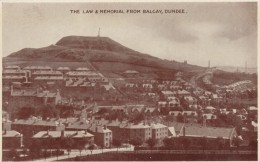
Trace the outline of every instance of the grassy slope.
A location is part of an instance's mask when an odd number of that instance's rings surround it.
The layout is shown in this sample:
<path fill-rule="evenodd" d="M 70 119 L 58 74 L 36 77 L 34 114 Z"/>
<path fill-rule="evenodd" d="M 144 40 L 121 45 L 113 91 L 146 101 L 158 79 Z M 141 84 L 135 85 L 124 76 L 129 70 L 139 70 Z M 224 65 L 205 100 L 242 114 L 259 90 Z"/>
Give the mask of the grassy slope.
<path fill-rule="evenodd" d="M 50 62 L 48 61 L 65 62 L 84 62 L 88 61 L 96 65 L 97 68 L 102 68 L 103 64 L 111 63 L 112 64 L 117 63 L 113 66 L 119 65 L 116 69 L 125 69 L 129 68 L 130 63 L 134 69 L 135 66 L 151 67 L 150 70 L 158 69 L 162 71 L 167 71 L 172 70 L 173 72 L 177 70 L 183 70 L 187 71 L 199 69 L 204 69 L 202 67 L 187 64 L 187 65 L 173 61 L 164 60 L 145 54 L 140 53 L 126 47 L 106 37 L 87 37 L 73 36 L 69 36 L 63 38 L 54 45 L 37 49 L 27 48 L 11 54 L 7 58 L 18 58 L 31 61 L 43 61 Z M 115 69 L 105 69 L 108 71 L 111 71 Z M 125 64 L 124 66 L 121 64 Z"/>

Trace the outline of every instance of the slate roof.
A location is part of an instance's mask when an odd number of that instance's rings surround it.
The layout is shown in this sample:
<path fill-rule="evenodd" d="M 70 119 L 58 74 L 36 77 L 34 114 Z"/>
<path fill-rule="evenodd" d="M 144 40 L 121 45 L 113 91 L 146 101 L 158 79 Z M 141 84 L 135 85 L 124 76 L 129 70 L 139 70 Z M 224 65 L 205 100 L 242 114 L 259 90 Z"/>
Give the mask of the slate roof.
<path fill-rule="evenodd" d="M 187 93 L 187 95 L 191 93 L 185 90 L 178 90 L 173 92 L 175 94 L 186 95 Z"/>
<path fill-rule="evenodd" d="M 160 123 L 154 123 L 152 124 L 151 125 L 152 130 L 153 129 L 165 128 L 168 127 Z"/>
<path fill-rule="evenodd" d="M 2 131 L 2 136 L 3 138 L 8 137 L 21 137 L 22 134 L 16 131 L 12 130 L 8 131 Z"/>
<path fill-rule="evenodd" d="M 36 75 L 46 75 L 44 74 L 53 75 L 62 75 L 62 72 L 58 71 L 36 71 L 31 74 Z"/>
<path fill-rule="evenodd" d="M 160 91 L 165 95 L 172 95 L 175 94 L 171 91 Z"/>
<path fill-rule="evenodd" d="M 38 69 L 51 70 L 52 68 L 48 66 L 28 66 L 23 69 L 26 69 L 31 70 Z"/>
<path fill-rule="evenodd" d="M 64 79 L 63 76 L 38 76 L 33 79 L 37 80 L 63 80 Z"/>
<path fill-rule="evenodd" d="M 80 67 L 75 70 L 79 71 L 88 71 L 89 69 L 85 67 Z"/>
<path fill-rule="evenodd" d="M 125 128 L 130 129 L 139 129 L 150 128 L 152 127 L 146 124 L 141 123 L 137 124 L 130 123 L 128 124 L 127 125 Z"/>
<path fill-rule="evenodd" d="M 57 70 L 70 70 L 70 68 L 68 67 L 58 67 Z"/>
<path fill-rule="evenodd" d="M 229 128 L 211 127 L 193 126 L 185 126 L 185 136 L 192 137 L 201 137 L 214 138 L 221 137 L 225 139 L 230 139 L 231 134 L 235 131 L 235 128 Z M 183 136 L 183 132 L 184 126 L 178 135 Z"/>
<path fill-rule="evenodd" d="M 90 131 L 98 133 L 110 133 L 113 131 L 109 130 L 111 129 L 105 128 L 102 126 L 92 126 L 90 129 Z"/>
<path fill-rule="evenodd" d="M 182 129 L 184 125 L 184 123 L 174 122 L 170 122 L 168 126 L 170 127 L 174 127 L 175 130 L 178 135 L 179 133 Z"/>
<path fill-rule="evenodd" d="M 32 137 L 35 138 L 46 138 L 50 137 L 55 138 L 60 138 L 61 136 L 62 131 L 41 131 L 39 132 Z M 85 131 L 64 131 L 64 137 L 80 138 L 87 137 L 92 137 L 95 136 Z"/>
<path fill-rule="evenodd" d="M 134 70 L 127 70 L 123 73 L 126 74 L 137 74 L 140 73 Z"/>
<path fill-rule="evenodd" d="M 29 119 L 25 120 L 23 119 L 19 119 L 21 120 L 17 120 L 12 123 L 13 124 L 29 125 L 34 125 L 49 126 L 56 126 L 60 124 L 58 121 L 50 120 L 45 120 L 33 119 Z"/>
<path fill-rule="evenodd" d="M 4 67 L 6 68 L 4 69 L 16 69 L 14 68 L 20 69 L 20 67 L 16 65 L 9 65 Z"/>
<path fill-rule="evenodd" d="M 18 69 L 19 70 L 13 69 L 6 69 L 5 71 L 4 69 L 2 73 L 5 74 L 17 74 L 26 73 L 27 71 L 26 70 L 22 70 Z"/>

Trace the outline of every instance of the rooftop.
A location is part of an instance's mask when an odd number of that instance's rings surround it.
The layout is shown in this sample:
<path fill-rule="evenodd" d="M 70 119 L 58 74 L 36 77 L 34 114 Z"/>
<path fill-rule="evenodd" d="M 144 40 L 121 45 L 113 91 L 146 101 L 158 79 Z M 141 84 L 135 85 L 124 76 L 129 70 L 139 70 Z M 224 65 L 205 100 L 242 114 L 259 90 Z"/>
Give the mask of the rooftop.
<path fill-rule="evenodd" d="M 39 69 L 46 70 L 51 70 L 52 68 L 48 66 L 28 66 L 23 69 L 31 70 L 35 70 Z"/>
<path fill-rule="evenodd" d="M 137 74 L 140 73 L 134 70 L 127 70 L 123 73 L 126 74 Z"/>
<path fill-rule="evenodd" d="M 152 130 L 153 129 L 165 128 L 168 127 L 160 123 L 154 123 L 152 124 L 151 125 Z"/>
<path fill-rule="evenodd" d="M 128 124 L 127 124 L 125 128 L 130 129 L 141 129 L 150 128 L 152 127 L 147 124 L 142 123 L 136 124 L 130 123 Z"/>
<path fill-rule="evenodd" d="M 41 131 L 39 132 L 32 137 L 35 138 L 50 138 L 48 137 L 56 138 L 60 138 L 62 135 L 62 131 Z M 95 136 L 85 131 L 64 131 L 64 137 L 80 138 L 87 137 L 92 137 Z"/>
<path fill-rule="evenodd" d="M 4 69 L 2 73 L 5 74 L 15 74 L 26 73 L 27 71 L 26 70 L 22 70 L 18 69 L 19 70 L 15 69 L 5 69 L 5 71 Z"/>
<path fill-rule="evenodd" d="M 80 71 L 88 71 L 90 69 L 86 67 L 80 67 L 75 70 Z"/>
<path fill-rule="evenodd" d="M 70 70 L 70 68 L 68 67 L 58 67 L 57 70 Z"/>
<path fill-rule="evenodd" d="M 3 139 L 5 137 L 21 137 L 22 134 L 16 131 L 12 130 L 8 131 L 2 131 L 2 135 Z"/>
<path fill-rule="evenodd" d="M 193 126 L 185 126 L 185 136 L 196 137 L 201 137 L 216 138 L 221 137 L 225 139 L 229 139 L 233 131 L 234 133 L 235 129 L 236 128 L 229 128 L 211 127 Z M 184 126 L 181 132 L 180 131 L 180 136 L 183 136 L 183 132 Z"/>
<path fill-rule="evenodd" d="M 171 91 L 160 91 L 165 95 L 172 95 L 175 94 Z"/>
<path fill-rule="evenodd" d="M 31 74 L 39 75 L 43 75 L 45 74 L 52 75 L 62 75 L 62 72 L 58 71 L 36 71 Z"/>

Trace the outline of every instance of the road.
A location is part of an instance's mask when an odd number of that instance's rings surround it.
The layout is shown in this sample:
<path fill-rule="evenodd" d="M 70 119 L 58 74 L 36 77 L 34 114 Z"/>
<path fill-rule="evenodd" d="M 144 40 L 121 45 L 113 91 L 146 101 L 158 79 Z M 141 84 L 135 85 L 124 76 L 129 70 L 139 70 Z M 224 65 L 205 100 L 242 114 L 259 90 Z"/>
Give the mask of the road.
<path fill-rule="evenodd" d="M 40 159 L 34 160 L 35 162 L 52 161 L 62 160 L 69 158 L 67 157 L 71 158 L 75 158 L 76 156 L 80 156 L 80 154 L 79 150 L 72 150 L 69 156 L 68 155 L 67 151 L 66 150 L 65 155 L 58 156 L 58 159 L 56 156 L 45 158 L 47 159 L 43 158 Z M 93 150 L 92 154 L 101 154 L 107 152 L 112 152 L 117 151 L 117 148 L 114 148 L 110 149 L 103 149 L 103 152 L 102 149 L 99 149 Z M 121 151 L 127 152 L 126 151 L 128 152 L 129 150 L 129 152 L 134 151 L 134 146 L 129 146 L 131 147 L 124 148 L 120 148 L 118 149 L 119 153 Z M 90 150 L 84 150 L 81 152 L 81 156 L 91 155 L 89 154 L 91 154 Z"/>
<path fill-rule="evenodd" d="M 194 88 L 197 88 L 199 90 L 204 91 L 204 89 L 198 86 L 197 81 L 199 79 L 205 76 L 206 75 L 212 74 L 214 71 L 214 69 L 209 69 L 207 70 L 206 70 L 198 74 L 193 76 L 190 80 L 190 82 Z"/>

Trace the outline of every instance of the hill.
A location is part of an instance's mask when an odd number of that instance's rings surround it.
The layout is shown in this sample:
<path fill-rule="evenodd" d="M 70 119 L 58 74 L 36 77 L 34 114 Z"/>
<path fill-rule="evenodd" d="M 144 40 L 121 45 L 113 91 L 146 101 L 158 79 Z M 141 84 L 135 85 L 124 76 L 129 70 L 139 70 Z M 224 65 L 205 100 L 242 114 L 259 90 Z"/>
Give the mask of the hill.
<path fill-rule="evenodd" d="M 69 62 L 88 62 L 96 68 L 97 70 L 110 72 L 114 73 L 121 72 L 128 69 L 132 69 L 137 70 L 143 72 L 154 72 L 158 73 L 162 72 L 173 73 L 177 71 L 199 71 L 205 69 L 198 66 L 160 59 L 156 57 L 138 52 L 126 47 L 115 41 L 107 37 L 94 37 L 72 36 L 68 36 L 59 40 L 55 45 L 51 45 L 46 47 L 36 49 L 34 48 L 26 48 L 11 54 L 4 60 L 16 59 L 17 60 L 26 60 L 27 62 L 34 61 L 42 61 Z"/>

